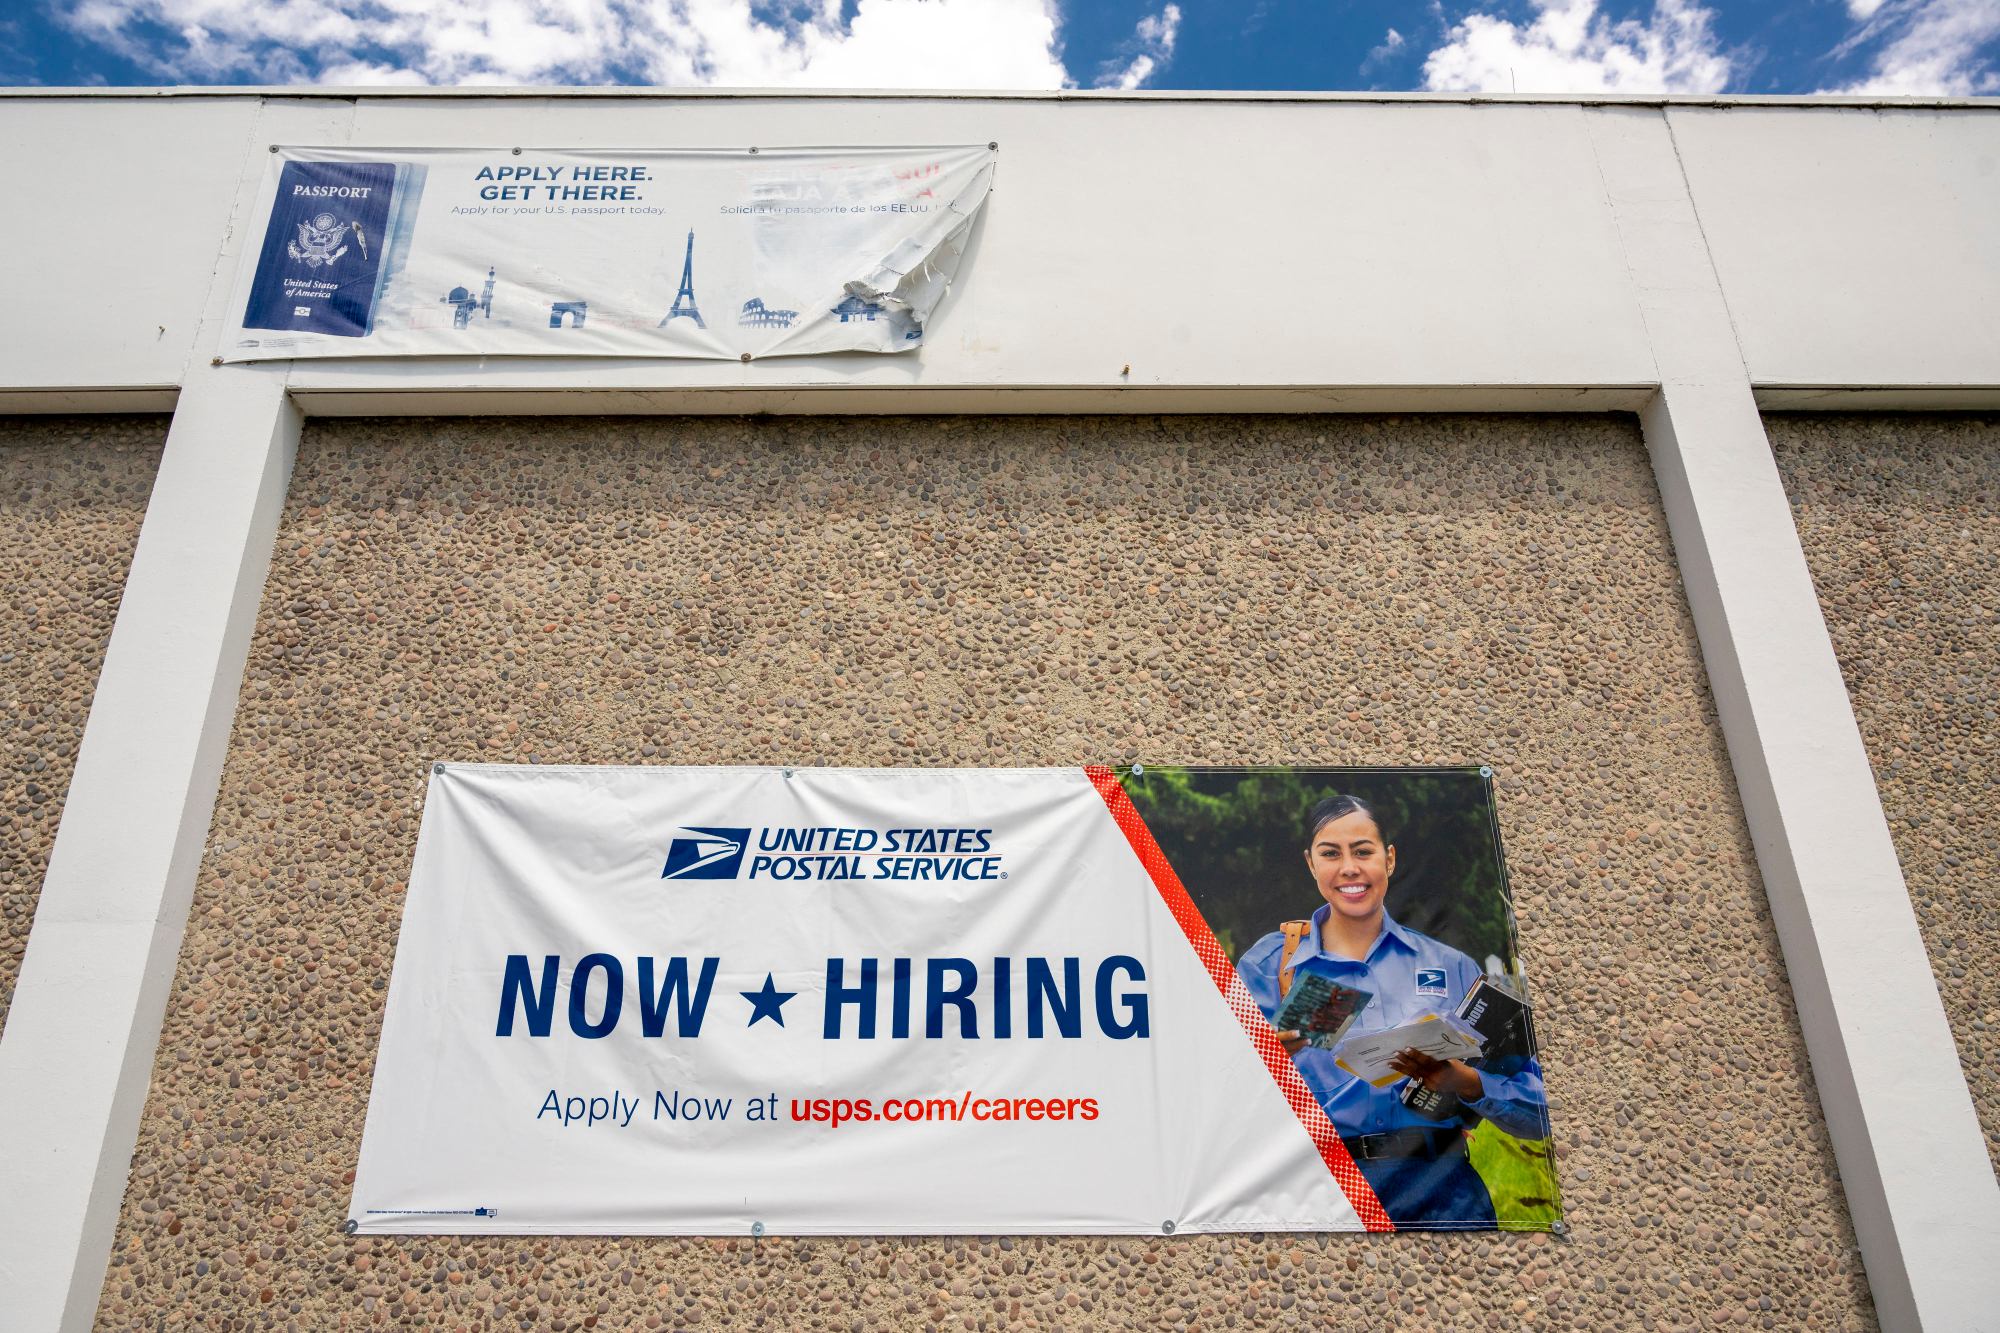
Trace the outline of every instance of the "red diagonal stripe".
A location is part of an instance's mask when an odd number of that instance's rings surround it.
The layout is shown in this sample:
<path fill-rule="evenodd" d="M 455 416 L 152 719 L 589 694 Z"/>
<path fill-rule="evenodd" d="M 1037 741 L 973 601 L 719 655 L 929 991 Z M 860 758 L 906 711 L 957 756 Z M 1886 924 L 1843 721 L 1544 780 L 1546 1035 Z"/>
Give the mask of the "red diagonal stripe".
<path fill-rule="evenodd" d="M 1164 901 L 1319 1152 L 1321 1158 L 1368 1231 L 1393 1231 L 1394 1225 L 1246 987 L 1111 768 L 1089 765 L 1085 770 Z"/>

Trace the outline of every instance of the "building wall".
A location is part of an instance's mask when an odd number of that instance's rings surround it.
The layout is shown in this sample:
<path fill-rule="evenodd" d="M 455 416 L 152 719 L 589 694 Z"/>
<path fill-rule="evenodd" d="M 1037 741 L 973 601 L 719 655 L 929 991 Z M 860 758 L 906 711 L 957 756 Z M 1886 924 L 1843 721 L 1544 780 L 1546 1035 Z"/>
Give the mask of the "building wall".
<path fill-rule="evenodd" d="M 37 316 L 0 329 L 0 389 L 174 387 L 212 356 L 238 258 L 262 233 L 254 205 L 275 146 L 738 147 L 787 144 L 999 143 L 995 189 L 958 281 L 917 358 L 775 358 L 746 367 L 727 361 L 500 363 L 446 359 L 299 366 L 293 382 L 313 386 L 480 386 L 693 388 L 1075 386 L 1111 392 L 1224 385 L 1324 391 L 1330 386 L 1635 386 L 1660 379 L 1633 237 L 1686 191 L 1729 306 L 1748 376 L 1757 384 L 2000 386 L 2000 350 L 1987 314 L 2000 299 L 2000 172 L 1992 171 L 2000 102 L 1940 106 L 1611 104 L 1545 99 L 1154 95 L 741 95 L 358 91 L 162 95 L 151 90 L 0 91 L 0 175 L 64 183 L 58 199 L 9 221 L 10 239 L 38 261 L 13 273 L 15 304 Z M 146 199 L 146 243 L 130 241 L 131 199 Z M 1649 188 L 1623 195 L 1609 183 L 1638 172 Z"/>
<path fill-rule="evenodd" d="M 1752 380 L 1759 385 L 1842 386 L 2000 384 L 2000 342 L 1982 332 L 2000 295 L 2000 234 L 1984 220 L 2000 209 L 2000 171 L 1995 171 L 1998 106 L 1989 103 L 1983 114 L 1965 115 L 1930 108 L 1846 109 L 1827 117 L 1815 106 L 1766 107 L 1744 118 L 1742 108 L 1682 106 L 1668 110 L 1677 157 L 1700 214 L 1704 244 L 1728 300 L 1738 348 Z"/>
<path fill-rule="evenodd" d="M 1711 1324 L 1869 1329 L 1873 1314 L 1649 465 L 1633 423 L 1618 418 L 1135 418 L 318 421 L 309 425 L 279 538 L 100 1308 L 99 1326 L 512 1322 L 530 1315 L 551 1329 L 753 1322 L 802 1327 L 1128 1323 L 1168 1311 L 1198 1321 L 1374 1327 L 1400 1314 L 1455 1328 L 1490 1320 L 1580 1329 Z M 341 1233 L 428 761 L 1055 765 L 1134 757 L 1192 762 L 1491 762 L 1542 1034 L 1573 1235 L 997 1239 L 350 1238 Z"/>
<path fill-rule="evenodd" d="M 0 1027 L 4 1024 L 81 737 L 164 439 L 166 419 L 137 417 L 0 418 Z"/>
<path fill-rule="evenodd" d="M 1828 625 L 1853 701 L 1989 1150 L 2000 1164 L 2000 800 L 2000 608 L 2000 418 L 1988 416 L 1828 415 L 1774 415 L 1767 423 Z"/>

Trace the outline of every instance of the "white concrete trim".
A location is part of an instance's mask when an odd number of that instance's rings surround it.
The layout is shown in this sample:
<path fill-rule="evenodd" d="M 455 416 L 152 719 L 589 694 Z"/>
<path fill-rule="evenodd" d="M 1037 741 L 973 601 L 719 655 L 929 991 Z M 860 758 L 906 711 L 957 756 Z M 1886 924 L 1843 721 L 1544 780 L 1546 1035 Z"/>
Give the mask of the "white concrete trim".
<path fill-rule="evenodd" d="M 1087 102 L 1426 105 L 1554 105 L 1663 107 L 1765 107 L 1925 109 L 2000 109 L 2000 97 L 1885 96 L 1876 94 L 1746 95 L 1636 93 L 1478 93 L 1456 92 L 1057 89 L 1053 90 L 693 88 L 642 86 L 573 86 L 207 85 L 142 87 L 65 87 L 25 86 L 0 88 L 0 99 L 98 99 L 225 98 L 292 101 L 369 99 L 374 101 L 464 99 L 703 101 L 796 100 L 826 101 Z"/>
<path fill-rule="evenodd" d="M 1997 1288 L 1993 1256 L 2000 1253 L 2000 1195 L 1859 733 L 1725 303 L 1664 119 L 1656 113 L 1607 109 L 1592 115 L 1592 131 L 1663 384 L 1641 416 L 1685 588 L 1787 966 L 1791 988 L 1879 1317 L 1888 1330 L 1956 1330 L 1991 1326 Z"/>
<path fill-rule="evenodd" d="M 1253 414 L 1445 412 L 1637 412 L 1654 394 L 1652 386 L 1365 386 L 1341 387 L 1224 385 L 1133 386 L 857 386 L 656 388 L 405 387 L 401 386 L 301 388 L 295 375 L 292 394 L 307 416 L 516 415 L 661 415 L 1089 414 L 1214 413 Z"/>
<path fill-rule="evenodd" d="M 0 1281 L 8 1329 L 87 1330 L 94 1319 L 197 872 L 201 861 L 256 614 L 295 455 L 302 416 L 284 395 L 280 373 L 233 368 L 199 374 L 183 394 L 167 440 L 89 715 L 0 1048 L 0 1143 L 8 1144 L 7 1206 L 0 1209 Z"/>
<path fill-rule="evenodd" d="M 1166 414 L 1195 412 L 1241 414 L 1359 413 L 1560 413 L 1639 412 L 1653 399 L 1657 385 L 1504 385 L 1152 386 L 1051 385 L 1010 387 L 933 385 L 894 389 L 842 386 L 663 389 L 635 385 L 628 388 L 556 389 L 541 387 L 319 387 L 293 380 L 291 394 L 307 417 L 649 415 Z M 1762 411 L 1903 412 L 1976 412 L 2000 410 L 2000 386 L 1914 386 L 1754 385 L 1753 399 Z M 180 392 L 174 385 L 0 390 L 0 415 L 172 413 Z"/>
<path fill-rule="evenodd" d="M 1827 386 L 1769 385 L 1756 387 L 1754 397 L 1759 408 L 1768 411 L 1989 411 L 2000 409 L 2000 386 Z"/>
<path fill-rule="evenodd" d="M 177 386 L 148 387 L 95 387 L 0 390 L 0 415 L 144 413 L 171 413 L 180 394 Z"/>
<path fill-rule="evenodd" d="M 478 388 L 319 387 L 293 382 L 292 396 L 307 417 L 675 415 L 1130 414 L 1219 413 L 1240 414 L 1365 413 L 1564 413 L 1639 412 L 1654 398 L 1657 385 L 1133 386 L 926 386 L 895 389 L 840 386 L 663 389 L 647 387 L 572 389 L 491 386 Z M 2000 410 L 2000 386 L 1836 386 L 1756 385 L 1752 393 L 1758 409 L 1769 412 L 1987 412 Z M 176 386 L 0 390 L 0 415 L 172 413 L 180 391 Z"/>

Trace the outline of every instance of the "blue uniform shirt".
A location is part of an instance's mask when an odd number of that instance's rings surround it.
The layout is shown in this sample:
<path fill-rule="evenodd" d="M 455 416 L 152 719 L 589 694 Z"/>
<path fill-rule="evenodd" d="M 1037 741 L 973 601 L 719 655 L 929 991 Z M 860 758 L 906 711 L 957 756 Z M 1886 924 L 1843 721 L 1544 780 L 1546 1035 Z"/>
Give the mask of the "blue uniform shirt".
<path fill-rule="evenodd" d="M 1321 951 L 1321 930 L 1332 907 L 1327 904 L 1313 914 L 1311 932 L 1301 940 L 1291 960 L 1293 968 L 1314 959 L 1334 979 L 1374 995 L 1349 1034 L 1385 1030 L 1436 1012 L 1453 1012 L 1484 971 L 1466 954 L 1401 925 L 1384 912 L 1381 931 L 1364 962 Z M 1411 1127 L 1436 1128 L 1438 1124 L 1406 1109 L 1398 1099 L 1401 1082 L 1378 1089 L 1338 1068 L 1332 1052 L 1308 1045 L 1294 1056 L 1295 1064 L 1340 1135 L 1350 1137 Z M 1511 1135 L 1532 1140 L 1547 1137 L 1546 1101 L 1538 1062 L 1507 1061 L 1508 1073 L 1480 1069 L 1485 1095 L 1464 1105 Z M 1269 1021 L 1280 1009 L 1278 978 L 1284 943 L 1283 932 L 1272 932 L 1253 945 L 1238 963 L 1239 976 Z"/>

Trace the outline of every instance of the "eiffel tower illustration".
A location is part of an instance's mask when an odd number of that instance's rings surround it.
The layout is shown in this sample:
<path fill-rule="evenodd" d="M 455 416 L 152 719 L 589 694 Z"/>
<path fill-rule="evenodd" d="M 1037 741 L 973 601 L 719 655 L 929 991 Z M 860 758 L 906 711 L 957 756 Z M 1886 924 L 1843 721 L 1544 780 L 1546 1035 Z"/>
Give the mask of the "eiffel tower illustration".
<path fill-rule="evenodd" d="M 692 272 L 692 250 L 695 233 L 691 230 L 688 234 L 686 254 L 679 290 L 669 311 L 659 323 L 659 327 L 664 327 L 676 317 L 690 317 L 699 329 L 705 330 L 705 323 L 698 309 L 693 291 Z"/>

